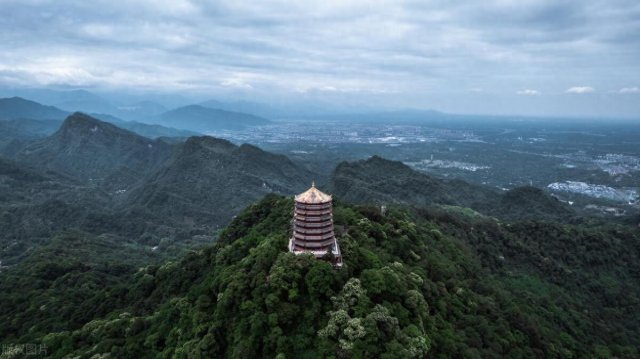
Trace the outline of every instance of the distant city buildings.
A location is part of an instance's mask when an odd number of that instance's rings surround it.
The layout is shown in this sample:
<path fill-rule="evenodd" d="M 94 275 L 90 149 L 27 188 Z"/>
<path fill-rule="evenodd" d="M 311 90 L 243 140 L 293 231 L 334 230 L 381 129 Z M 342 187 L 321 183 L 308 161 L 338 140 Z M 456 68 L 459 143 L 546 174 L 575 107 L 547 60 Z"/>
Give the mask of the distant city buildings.
<path fill-rule="evenodd" d="M 638 193 L 636 189 L 617 189 L 602 185 L 589 184 L 584 182 L 572 181 L 566 181 L 562 182 L 553 182 L 546 187 L 552 190 L 580 194 L 596 198 L 601 198 L 616 201 L 632 203 L 638 200 Z"/>

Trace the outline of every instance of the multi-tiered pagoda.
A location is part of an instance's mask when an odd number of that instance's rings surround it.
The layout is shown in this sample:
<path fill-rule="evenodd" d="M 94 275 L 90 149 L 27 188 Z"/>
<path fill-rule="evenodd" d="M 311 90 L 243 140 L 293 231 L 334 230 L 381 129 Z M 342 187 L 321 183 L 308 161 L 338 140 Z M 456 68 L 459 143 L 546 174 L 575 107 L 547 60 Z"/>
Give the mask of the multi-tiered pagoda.
<path fill-rule="evenodd" d="M 295 200 L 293 224 L 293 234 L 289 243 L 289 251 L 295 254 L 306 253 L 311 253 L 317 258 L 330 259 L 334 265 L 338 267 L 342 266 L 342 257 L 334 231 L 332 212 L 332 196 L 319 191 L 313 183 L 311 188 L 304 192 L 295 196 Z"/>

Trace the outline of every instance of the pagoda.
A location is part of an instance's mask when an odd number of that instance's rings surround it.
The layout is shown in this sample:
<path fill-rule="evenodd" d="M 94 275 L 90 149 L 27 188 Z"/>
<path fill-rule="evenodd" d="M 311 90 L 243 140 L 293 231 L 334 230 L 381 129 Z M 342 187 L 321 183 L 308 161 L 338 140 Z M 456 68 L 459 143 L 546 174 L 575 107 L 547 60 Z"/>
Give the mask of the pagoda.
<path fill-rule="evenodd" d="M 334 227 L 332 213 L 332 196 L 322 192 L 315 187 L 313 182 L 311 188 L 304 192 L 295 196 L 295 200 L 293 222 L 293 234 L 289 242 L 289 251 L 295 254 L 308 253 L 312 254 L 317 258 L 330 259 L 335 267 L 341 267 L 343 263 L 341 254 L 337 240 L 334 233 Z"/>

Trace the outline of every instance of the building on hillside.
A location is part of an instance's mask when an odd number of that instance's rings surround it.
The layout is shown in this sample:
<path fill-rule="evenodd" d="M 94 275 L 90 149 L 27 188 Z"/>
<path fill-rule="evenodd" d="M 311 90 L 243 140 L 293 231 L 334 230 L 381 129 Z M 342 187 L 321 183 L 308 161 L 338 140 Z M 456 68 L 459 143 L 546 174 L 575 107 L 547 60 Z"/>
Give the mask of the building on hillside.
<path fill-rule="evenodd" d="M 311 188 L 304 192 L 295 196 L 295 200 L 293 220 L 293 233 L 289 243 L 289 251 L 295 254 L 310 253 L 319 258 L 330 260 L 334 266 L 339 267 L 343 265 L 342 257 L 337 240 L 335 236 L 332 212 L 332 196 L 324 193 L 317 189 L 313 182 Z"/>

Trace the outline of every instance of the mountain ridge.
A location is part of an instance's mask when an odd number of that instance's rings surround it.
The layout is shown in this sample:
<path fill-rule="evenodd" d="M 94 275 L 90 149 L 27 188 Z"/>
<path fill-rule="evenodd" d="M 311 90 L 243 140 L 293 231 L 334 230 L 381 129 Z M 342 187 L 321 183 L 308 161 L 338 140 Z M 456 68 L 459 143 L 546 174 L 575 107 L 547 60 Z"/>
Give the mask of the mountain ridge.
<path fill-rule="evenodd" d="M 249 126 L 264 125 L 271 121 L 257 116 L 244 113 L 228 111 L 206 107 L 199 105 L 189 105 L 170 110 L 157 117 L 161 124 L 168 125 L 172 127 L 205 133 L 220 130 L 225 130 L 240 129 Z"/>
<path fill-rule="evenodd" d="M 100 180 L 113 173 L 121 167 L 127 167 L 141 175 L 163 162 L 170 156 L 172 146 L 160 140 L 152 140 L 111 124 L 81 113 L 74 113 L 68 117 L 54 134 L 28 146 L 16 155 L 17 159 L 42 168 L 46 168 L 87 180 L 91 179 Z"/>
<path fill-rule="evenodd" d="M 37 120 L 61 120 L 65 118 L 68 113 L 53 106 L 46 106 L 34 101 L 29 100 L 15 96 L 17 97 L 5 98 L 0 98 L 0 120 L 13 120 L 27 118 Z"/>
<path fill-rule="evenodd" d="M 171 158 L 165 165 L 146 181 L 138 186 L 131 194 L 130 205 L 146 208 L 170 216 L 180 217 L 198 222 L 209 221 L 220 225 L 228 223 L 233 213 L 237 213 L 248 204 L 271 192 L 290 194 L 303 190 L 311 182 L 312 174 L 290 161 L 286 156 L 269 153 L 254 146 L 246 145 L 237 146 L 226 140 L 205 136 L 193 137 L 179 145 Z"/>
<path fill-rule="evenodd" d="M 366 160 L 340 163 L 332 173 L 326 189 L 342 200 L 353 203 L 398 204 L 426 207 L 436 205 L 444 205 L 470 208 L 486 215 L 499 217 L 508 220 L 528 218 L 534 219 L 569 219 L 576 214 L 571 208 L 539 189 L 532 187 L 519 187 L 503 192 L 487 187 L 470 183 L 457 179 L 444 179 L 431 176 L 414 170 L 400 161 L 391 161 L 378 156 L 373 156 Z"/>

